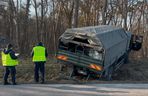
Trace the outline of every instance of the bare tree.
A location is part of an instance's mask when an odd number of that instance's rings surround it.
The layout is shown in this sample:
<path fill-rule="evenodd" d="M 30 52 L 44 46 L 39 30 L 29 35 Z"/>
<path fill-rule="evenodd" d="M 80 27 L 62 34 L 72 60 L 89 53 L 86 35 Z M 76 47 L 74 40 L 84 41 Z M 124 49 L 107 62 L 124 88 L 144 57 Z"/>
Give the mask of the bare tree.
<path fill-rule="evenodd" d="M 107 12 L 108 0 L 104 0 L 103 4 L 104 2 L 103 6 L 102 19 L 102 24 L 105 25 L 106 24 L 107 16 Z"/>
<path fill-rule="evenodd" d="M 148 4 L 147 0 L 137 0 L 139 1 L 133 0 L 7 0 L 8 4 L 8 8 L 4 9 L 6 8 L 2 6 L 0 8 L 0 17 L 1 15 L 0 22 L 0 36 L 1 34 L 9 38 L 12 42 L 18 46 L 19 46 L 20 52 L 25 54 L 28 53 L 36 42 L 43 41 L 48 48 L 50 50 L 54 53 L 56 52 L 58 44 L 58 39 L 61 34 L 65 31 L 65 29 L 73 27 L 90 26 L 106 24 L 110 25 L 119 26 L 125 28 L 125 29 L 130 31 L 134 34 L 139 34 L 144 36 L 143 47 L 143 49 L 138 53 L 136 53 L 136 56 L 141 56 L 145 57 L 148 56 L 148 49 L 147 45 L 148 39 L 147 40 L 148 34 L 148 27 L 146 26 L 148 23 Z M 32 14 L 31 9 L 30 11 L 31 6 L 35 7 L 34 8 L 35 14 Z M 7 1 L 5 0 L 0 0 L 3 1 Z"/>
<path fill-rule="evenodd" d="M 39 37 L 40 39 L 39 35 L 40 37 L 39 30 L 39 22 L 38 9 L 39 5 L 36 0 L 33 0 L 34 5 L 33 3 L 32 5 L 34 6 L 36 19 L 36 30 L 37 34 L 36 32 L 37 36 L 37 41 L 40 41 Z"/>
<path fill-rule="evenodd" d="M 79 7 L 79 2 L 81 1 L 78 0 L 74 0 L 75 7 L 74 12 L 74 19 L 73 23 L 74 21 L 73 27 L 78 27 L 78 19 Z"/>
<path fill-rule="evenodd" d="M 65 12 L 65 14 L 68 20 L 67 23 L 69 28 L 73 27 L 72 26 L 73 10 L 74 10 L 74 0 L 62 0 L 60 1 L 64 12 Z"/>

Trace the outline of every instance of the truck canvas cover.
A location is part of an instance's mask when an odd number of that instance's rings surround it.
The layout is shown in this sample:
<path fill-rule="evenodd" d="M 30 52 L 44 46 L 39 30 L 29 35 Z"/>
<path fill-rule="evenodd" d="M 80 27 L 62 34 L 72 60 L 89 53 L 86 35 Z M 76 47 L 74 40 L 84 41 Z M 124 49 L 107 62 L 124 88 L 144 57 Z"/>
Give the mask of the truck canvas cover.
<path fill-rule="evenodd" d="M 123 28 L 113 27 L 115 26 L 104 25 L 100 25 L 102 26 L 92 26 L 88 27 L 74 28 L 68 29 L 61 35 L 60 40 L 65 43 L 70 40 L 72 41 L 74 38 L 78 38 L 87 39 L 90 45 L 94 46 L 94 48 L 98 51 L 103 51 L 104 56 L 103 57 L 104 67 L 106 67 L 110 66 L 113 62 L 120 57 L 128 50 L 130 41 L 131 34 L 127 33 Z"/>

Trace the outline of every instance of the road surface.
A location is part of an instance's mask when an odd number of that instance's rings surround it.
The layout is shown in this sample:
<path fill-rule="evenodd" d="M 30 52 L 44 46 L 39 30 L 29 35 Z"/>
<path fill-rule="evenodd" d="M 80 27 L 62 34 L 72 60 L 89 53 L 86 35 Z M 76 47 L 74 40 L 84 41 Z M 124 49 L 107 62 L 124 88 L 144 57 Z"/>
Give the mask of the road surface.
<path fill-rule="evenodd" d="M 148 84 L 84 84 L 80 85 L 72 84 L 23 84 L 19 85 L 0 85 L 0 96 L 148 96 Z"/>

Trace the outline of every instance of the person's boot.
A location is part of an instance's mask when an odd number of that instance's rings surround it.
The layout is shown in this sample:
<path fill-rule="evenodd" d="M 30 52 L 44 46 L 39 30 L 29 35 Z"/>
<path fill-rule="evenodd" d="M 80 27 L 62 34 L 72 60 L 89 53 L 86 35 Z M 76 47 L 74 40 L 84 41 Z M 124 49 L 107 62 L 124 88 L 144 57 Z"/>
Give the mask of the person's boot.
<path fill-rule="evenodd" d="M 41 84 L 44 84 L 46 82 L 42 81 L 41 80 Z"/>
<path fill-rule="evenodd" d="M 16 76 L 12 77 L 12 85 L 17 85 L 15 78 L 15 77 Z"/>
<path fill-rule="evenodd" d="M 11 83 L 14 85 L 17 85 L 17 83 L 15 82 Z"/>
<path fill-rule="evenodd" d="M 34 80 L 35 83 L 38 83 L 40 81 L 38 80 Z"/>
<path fill-rule="evenodd" d="M 45 83 L 43 78 L 42 81 L 39 83 L 44 84 Z"/>
<path fill-rule="evenodd" d="M 3 84 L 6 85 L 10 85 L 12 84 L 6 81 L 5 80 Z"/>

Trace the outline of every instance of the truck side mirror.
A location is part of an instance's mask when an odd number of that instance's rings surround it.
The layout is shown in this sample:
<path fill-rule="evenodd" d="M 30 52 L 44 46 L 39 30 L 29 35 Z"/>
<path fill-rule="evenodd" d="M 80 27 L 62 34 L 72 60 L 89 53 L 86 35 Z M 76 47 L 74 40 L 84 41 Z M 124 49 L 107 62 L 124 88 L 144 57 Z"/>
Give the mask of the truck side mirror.
<path fill-rule="evenodd" d="M 131 39 L 131 43 L 130 46 L 131 50 L 138 51 L 142 48 L 143 38 L 143 36 L 137 35 L 132 35 Z"/>

